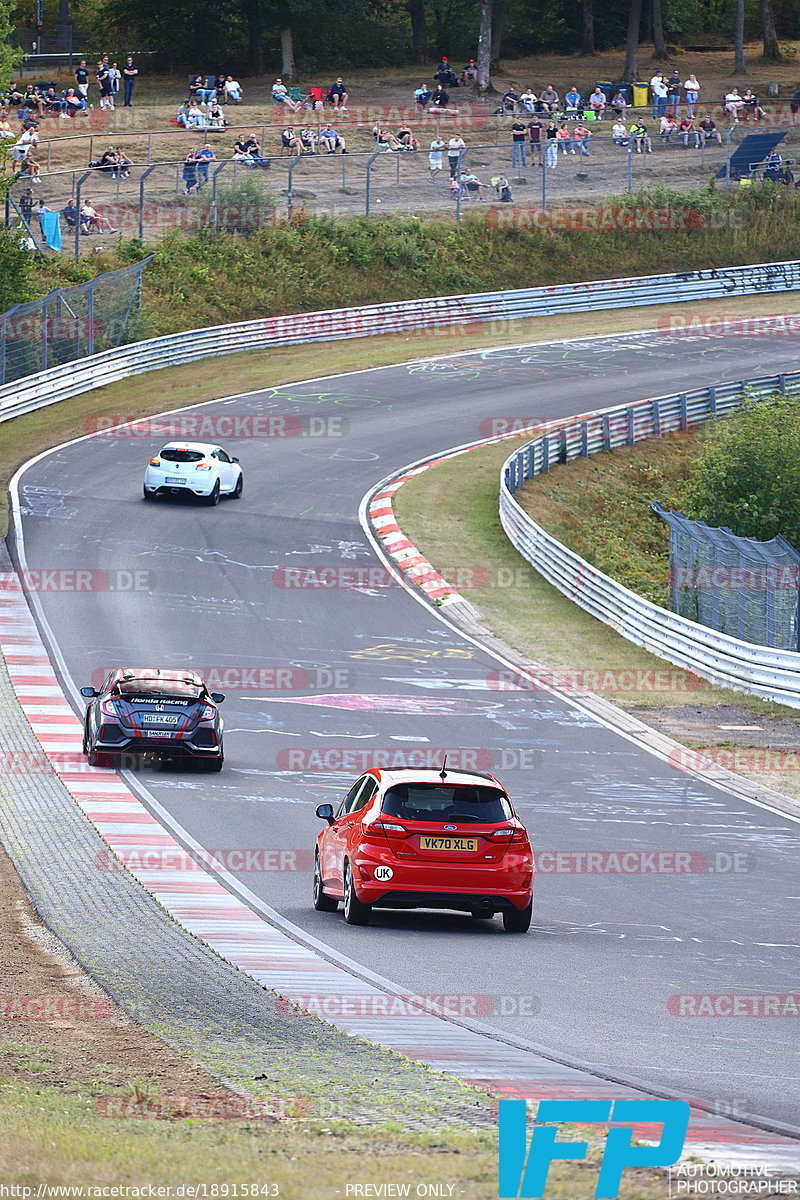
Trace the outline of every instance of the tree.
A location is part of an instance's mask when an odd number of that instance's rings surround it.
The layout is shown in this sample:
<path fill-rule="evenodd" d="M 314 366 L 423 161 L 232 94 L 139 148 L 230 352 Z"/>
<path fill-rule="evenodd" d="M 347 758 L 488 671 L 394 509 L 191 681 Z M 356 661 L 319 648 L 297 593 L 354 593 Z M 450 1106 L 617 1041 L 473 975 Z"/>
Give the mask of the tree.
<path fill-rule="evenodd" d="M 480 0 L 480 15 L 478 43 L 476 64 L 477 68 L 477 84 L 480 91 L 485 92 L 491 89 L 490 67 L 491 59 L 493 4 L 493 0 Z"/>
<path fill-rule="evenodd" d="M 406 8 L 410 16 L 412 41 L 412 58 L 415 63 L 422 63 L 427 62 L 429 57 L 425 8 L 424 0 L 407 0 Z"/>
<path fill-rule="evenodd" d="M 501 47 L 505 18 L 505 0 L 494 0 L 493 8 L 490 65 L 490 70 L 498 70 L 500 63 Z"/>
<path fill-rule="evenodd" d="M 278 11 L 281 51 L 281 77 L 292 80 L 296 75 L 296 68 L 294 58 L 294 52 L 291 8 L 289 0 L 278 0 Z"/>
<path fill-rule="evenodd" d="M 663 21 L 662 0 L 652 0 L 652 17 L 653 35 L 654 55 L 657 60 L 662 61 L 666 55 L 666 46 Z"/>
<path fill-rule="evenodd" d="M 262 75 L 264 68 L 263 43 L 264 38 L 263 17 L 263 0 L 242 0 L 242 10 L 247 29 L 248 49 L 248 70 L 255 75 Z"/>
<path fill-rule="evenodd" d="M 768 61 L 779 61 L 782 57 L 779 48 L 772 0 L 760 0 L 760 15 L 763 44 L 763 57 Z"/>
<path fill-rule="evenodd" d="M 582 0 L 582 32 L 581 53 L 585 55 L 590 55 L 595 53 L 594 23 L 594 11 L 593 0 Z"/>
<path fill-rule="evenodd" d="M 642 0 L 630 0 L 626 45 L 626 56 L 623 74 L 626 80 L 635 81 L 638 75 L 638 52 L 642 5 Z"/>
<path fill-rule="evenodd" d="M 800 408 L 797 400 L 778 395 L 767 401 L 745 403 L 742 409 L 714 427 L 710 441 L 693 469 L 688 494 L 687 516 L 705 521 L 712 526 L 727 526 L 738 536 L 768 540 L 780 534 L 796 548 L 800 548 Z"/>
<path fill-rule="evenodd" d="M 735 30 L 734 73 L 740 75 L 747 73 L 744 49 L 744 30 L 745 8 L 745 0 L 737 0 Z"/>

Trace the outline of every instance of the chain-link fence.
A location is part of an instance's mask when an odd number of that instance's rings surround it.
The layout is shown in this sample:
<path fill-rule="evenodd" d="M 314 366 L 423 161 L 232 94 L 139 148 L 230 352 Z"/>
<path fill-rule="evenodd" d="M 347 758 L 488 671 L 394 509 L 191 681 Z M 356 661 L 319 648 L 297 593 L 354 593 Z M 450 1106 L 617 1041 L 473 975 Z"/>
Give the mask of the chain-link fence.
<path fill-rule="evenodd" d="M 652 510 L 668 523 L 670 531 L 670 606 L 673 611 L 689 619 L 744 641 L 792 651 L 800 650 L 800 625 L 797 618 L 800 601 L 800 554 L 781 536 L 765 542 L 734 535 L 728 528 L 711 528 L 701 521 L 692 521 L 679 512 L 669 512 L 655 502 Z"/>
<path fill-rule="evenodd" d="M 100 275 L 88 283 L 54 291 L 44 298 L 16 306 L 0 316 L 0 385 L 20 379 L 30 374 L 118 346 L 137 337 L 136 316 L 140 302 L 142 273 L 151 256 L 128 267 Z"/>

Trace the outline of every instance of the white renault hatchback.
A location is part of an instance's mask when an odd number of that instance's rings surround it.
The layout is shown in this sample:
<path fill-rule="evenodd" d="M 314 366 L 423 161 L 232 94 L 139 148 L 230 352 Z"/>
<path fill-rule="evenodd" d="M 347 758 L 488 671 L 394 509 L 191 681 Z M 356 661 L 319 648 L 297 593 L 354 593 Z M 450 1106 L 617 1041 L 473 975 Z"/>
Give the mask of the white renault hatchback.
<path fill-rule="evenodd" d="M 241 497 L 243 489 L 243 473 L 237 457 L 229 456 L 221 447 L 206 443 L 184 442 L 169 442 L 150 461 L 145 471 L 143 490 L 144 500 L 151 501 L 160 495 L 197 495 L 205 504 L 216 505 L 220 496 Z"/>

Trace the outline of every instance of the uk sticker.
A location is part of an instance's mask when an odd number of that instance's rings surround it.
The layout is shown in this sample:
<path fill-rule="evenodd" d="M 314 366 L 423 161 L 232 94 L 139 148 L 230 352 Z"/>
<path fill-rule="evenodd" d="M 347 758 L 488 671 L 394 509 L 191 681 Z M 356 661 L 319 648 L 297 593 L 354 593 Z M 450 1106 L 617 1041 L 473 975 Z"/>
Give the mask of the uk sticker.
<path fill-rule="evenodd" d="M 388 866 L 380 865 L 376 867 L 374 872 L 376 880 L 381 881 L 389 881 L 393 876 L 393 869 Z"/>

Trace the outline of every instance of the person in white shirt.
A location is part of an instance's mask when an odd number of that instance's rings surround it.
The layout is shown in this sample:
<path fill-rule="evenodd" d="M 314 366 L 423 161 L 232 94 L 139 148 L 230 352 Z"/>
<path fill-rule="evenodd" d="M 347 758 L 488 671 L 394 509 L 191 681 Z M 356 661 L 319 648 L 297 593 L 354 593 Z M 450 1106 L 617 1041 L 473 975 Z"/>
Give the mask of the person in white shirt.
<path fill-rule="evenodd" d="M 527 112 L 534 113 L 535 109 L 536 96 L 530 86 L 528 89 L 521 94 L 520 101 Z"/>
<path fill-rule="evenodd" d="M 606 97 L 604 92 L 598 86 L 589 98 L 589 103 L 590 109 L 595 115 L 595 120 L 601 120 L 606 106 Z"/>
<path fill-rule="evenodd" d="M 629 144 L 629 138 L 626 126 L 621 120 L 617 120 L 612 128 L 612 138 L 614 143 L 618 145 L 625 146 Z"/>
<path fill-rule="evenodd" d="M 737 123 L 739 112 L 743 105 L 743 100 L 738 91 L 738 88 L 734 87 L 725 97 L 725 110 L 733 119 L 734 123 Z"/>
<path fill-rule="evenodd" d="M 187 125 L 199 126 L 205 123 L 205 117 L 196 100 L 193 100 L 190 106 L 187 115 Z"/>
<path fill-rule="evenodd" d="M 657 119 L 663 116 L 666 110 L 668 95 L 668 86 L 664 79 L 662 72 L 658 72 L 653 77 L 650 82 L 651 89 L 653 94 L 653 118 Z"/>
<path fill-rule="evenodd" d="M 224 87 L 227 100 L 231 100 L 236 103 L 242 103 L 242 89 L 240 83 L 228 75 L 226 79 Z"/>
<path fill-rule="evenodd" d="M 689 117 L 694 116 L 699 96 L 700 85 L 694 74 L 690 74 L 683 85 L 687 106 L 687 113 Z"/>
<path fill-rule="evenodd" d="M 282 82 L 282 78 L 277 78 L 271 89 L 273 102 L 284 105 L 289 108 L 292 112 L 297 112 L 301 107 L 300 103 L 291 99 L 289 95 L 288 90 Z"/>

